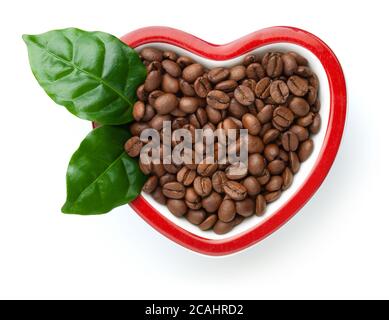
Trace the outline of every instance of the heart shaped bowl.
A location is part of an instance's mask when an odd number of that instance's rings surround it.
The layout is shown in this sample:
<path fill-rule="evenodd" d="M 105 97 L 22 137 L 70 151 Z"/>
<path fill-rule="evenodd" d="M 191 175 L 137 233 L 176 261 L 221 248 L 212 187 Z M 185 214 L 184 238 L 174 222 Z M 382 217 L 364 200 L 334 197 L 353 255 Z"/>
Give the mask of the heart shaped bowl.
<path fill-rule="evenodd" d="M 347 100 L 345 79 L 340 64 L 335 55 L 327 45 L 317 37 L 303 30 L 291 27 L 273 27 L 260 30 L 225 45 L 217 45 L 209 43 L 185 32 L 167 27 L 149 27 L 139 29 L 125 35 L 122 39 L 126 44 L 140 51 L 145 46 L 151 46 L 163 49 L 171 49 L 181 55 L 187 55 L 209 68 L 220 66 L 232 66 L 242 61 L 242 56 L 249 53 L 260 54 L 270 50 L 283 52 L 294 51 L 307 58 L 310 66 L 320 79 L 319 97 L 321 104 L 322 127 L 319 133 L 313 136 L 314 144 L 314 151 L 308 160 L 301 165 L 300 171 L 296 174 L 292 186 L 282 194 L 281 198 L 268 206 L 265 214 L 261 217 L 254 216 L 245 220 L 228 234 L 222 235 L 217 235 L 211 231 L 202 231 L 185 219 L 176 217 L 168 211 L 167 207 L 161 205 L 154 201 L 149 195 L 143 194 L 129 204 L 144 220 L 161 233 L 175 242 L 191 250 L 207 255 L 218 256 L 231 254 L 242 250 L 258 242 L 279 228 L 292 217 L 311 197 L 319 187 L 325 178 L 334 160 L 340 144 L 345 123 Z"/>

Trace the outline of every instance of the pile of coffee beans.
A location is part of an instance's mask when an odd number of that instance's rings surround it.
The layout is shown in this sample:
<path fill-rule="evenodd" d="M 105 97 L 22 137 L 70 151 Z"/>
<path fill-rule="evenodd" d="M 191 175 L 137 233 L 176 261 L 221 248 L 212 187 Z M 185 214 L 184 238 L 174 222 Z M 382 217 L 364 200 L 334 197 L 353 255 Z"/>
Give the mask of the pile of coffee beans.
<path fill-rule="evenodd" d="M 139 53 L 148 72 L 145 82 L 137 90 L 138 101 L 134 105 L 133 113 L 134 121 L 129 127 L 133 137 L 125 143 L 125 149 L 131 157 L 138 157 L 144 142 L 138 137 L 145 128 L 153 128 L 161 132 L 164 121 L 172 121 L 172 130 L 184 128 L 192 132 L 196 129 L 248 129 L 248 169 L 240 175 L 231 174 L 234 164 L 224 164 L 200 162 L 185 165 L 165 164 L 153 164 L 146 165 L 140 162 L 140 168 L 149 177 L 143 188 L 144 192 L 151 194 L 156 201 L 167 206 L 176 217 L 184 217 L 193 224 L 198 225 L 201 230 L 212 230 L 218 234 L 227 233 L 246 218 L 255 215 L 260 216 L 264 214 L 267 204 L 277 200 L 283 191 L 290 187 L 301 163 L 311 155 L 314 146 L 311 136 L 319 131 L 321 123 L 318 95 L 319 83 L 318 78 L 309 67 L 307 59 L 294 52 L 268 52 L 261 56 L 250 54 L 245 57 L 241 64 L 229 68 L 219 67 L 210 70 L 186 56 L 179 56 L 173 51 L 163 51 L 148 46 Z"/>

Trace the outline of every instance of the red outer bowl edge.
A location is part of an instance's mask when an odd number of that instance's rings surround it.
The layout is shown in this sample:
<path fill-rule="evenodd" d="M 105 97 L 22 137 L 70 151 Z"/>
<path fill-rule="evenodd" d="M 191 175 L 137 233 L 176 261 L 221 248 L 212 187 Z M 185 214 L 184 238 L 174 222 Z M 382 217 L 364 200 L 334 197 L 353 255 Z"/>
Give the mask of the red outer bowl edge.
<path fill-rule="evenodd" d="M 297 192 L 287 201 L 285 205 L 276 212 L 268 219 L 261 224 L 239 235 L 220 240 L 207 239 L 193 234 L 183 229 L 164 217 L 140 196 L 129 204 L 147 223 L 173 241 L 187 248 L 203 254 L 217 256 L 231 254 L 248 247 L 260 241 L 280 227 L 296 214 L 299 209 L 309 200 L 319 187 L 328 173 L 338 151 L 345 123 L 347 102 L 346 85 L 341 66 L 335 55 L 329 47 L 317 37 L 306 31 L 292 27 L 272 27 L 260 30 L 224 45 L 215 45 L 202 40 L 192 35 L 176 29 L 165 27 L 147 27 L 130 32 L 121 38 L 123 42 L 134 48 L 144 44 L 156 42 L 166 43 L 180 47 L 200 56 L 214 60 L 225 60 L 237 57 L 264 45 L 282 42 L 297 44 L 309 50 L 318 57 L 324 67 L 329 81 L 330 95 L 330 112 L 327 130 L 322 148 L 314 167 L 308 177 Z"/>

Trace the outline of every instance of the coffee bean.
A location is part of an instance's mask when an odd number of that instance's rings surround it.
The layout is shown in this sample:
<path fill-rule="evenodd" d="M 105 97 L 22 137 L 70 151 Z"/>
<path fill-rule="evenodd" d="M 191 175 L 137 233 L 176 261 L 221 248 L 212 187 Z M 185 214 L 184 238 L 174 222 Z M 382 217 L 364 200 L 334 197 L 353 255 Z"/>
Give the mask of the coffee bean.
<path fill-rule="evenodd" d="M 213 229 L 214 232 L 219 235 L 225 234 L 231 231 L 235 225 L 234 221 L 233 221 L 226 223 L 220 220 L 218 220 L 214 226 Z"/>
<path fill-rule="evenodd" d="M 236 201 L 236 212 L 240 215 L 244 217 L 248 217 L 253 215 L 255 211 L 255 204 L 254 200 L 250 198 L 246 198 L 246 199 L 240 201 Z"/>
<path fill-rule="evenodd" d="M 151 71 L 147 76 L 144 85 L 144 89 L 148 92 L 150 92 L 156 89 L 160 86 L 162 78 L 161 75 L 160 71 L 154 70 L 155 71 Z"/>
<path fill-rule="evenodd" d="M 295 174 L 299 171 L 300 167 L 300 161 L 296 153 L 294 152 L 290 152 L 289 155 L 289 161 L 291 170 L 293 174 Z"/>
<path fill-rule="evenodd" d="M 299 117 L 302 117 L 308 114 L 310 108 L 308 103 L 305 99 L 298 97 L 293 97 L 289 104 L 289 108 L 293 111 L 293 113 Z"/>
<path fill-rule="evenodd" d="M 262 109 L 257 115 L 258 120 L 263 124 L 264 124 L 272 120 L 274 108 L 272 105 L 265 105 Z"/>
<path fill-rule="evenodd" d="M 244 114 L 248 112 L 247 107 L 242 105 L 234 98 L 232 98 L 230 102 L 230 104 L 228 108 L 228 111 L 230 115 L 238 119 L 241 119 Z"/>
<path fill-rule="evenodd" d="M 240 180 L 246 176 L 248 171 L 247 166 L 246 166 L 242 163 L 238 162 L 228 166 L 225 170 L 225 174 L 228 179 L 233 180 Z"/>
<path fill-rule="evenodd" d="M 204 210 L 189 210 L 186 216 L 187 220 L 192 223 L 192 224 L 197 225 L 201 224 L 205 219 L 206 218 L 206 214 Z"/>
<path fill-rule="evenodd" d="M 150 194 L 151 193 L 157 188 L 158 184 L 158 177 L 156 176 L 150 176 L 147 180 L 143 186 L 142 190 L 146 193 Z"/>
<path fill-rule="evenodd" d="M 247 195 L 247 190 L 243 185 L 238 182 L 234 181 L 227 181 L 224 185 L 224 191 L 231 199 L 236 200 L 243 200 Z"/>
<path fill-rule="evenodd" d="M 155 106 L 154 106 L 158 114 L 163 115 L 167 114 L 174 110 L 178 105 L 178 101 L 177 97 L 173 94 L 169 93 L 167 93 L 158 97 L 155 102 Z"/>
<path fill-rule="evenodd" d="M 162 192 L 162 188 L 161 187 L 157 187 L 151 194 L 152 198 L 157 202 L 160 204 L 165 205 L 167 200 L 166 199 Z"/>
<path fill-rule="evenodd" d="M 299 141 L 301 142 L 307 140 L 309 137 L 309 133 L 307 129 L 301 126 L 297 125 L 292 125 L 289 130 L 292 132 L 297 135 Z"/>
<path fill-rule="evenodd" d="M 302 117 L 297 120 L 297 124 L 303 127 L 307 127 L 310 126 L 313 122 L 315 115 L 311 112 L 309 112 L 306 116 Z"/>
<path fill-rule="evenodd" d="M 199 77 L 204 73 L 204 67 L 201 65 L 197 63 L 193 63 L 195 64 L 191 64 L 185 68 L 182 72 L 182 78 L 189 83 L 192 83 Z"/>
<path fill-rule="evenodd" d="M 311 125 L 309 127 L 309 131 L 313 134 L 317 134 L 319 132 L 321 125 L 321 119 L 320 114 L 316 114 Z"/>
<path fill-rule="evenodd" d="M 280 80 L 276 80 L 271 83 L 270 88 L 270 94 L 272 98 L 276 103 L 281 104 L 285 103 L 289 95 L 289 91 L 288 87 L 285 82 Z"/>
<path fill-rule="evenodd" d="M 247 192 L 249 196 L 255 196 L 261 192 L 261 186 L 257 179 L 255 177 L 251 176 L 248 176 L 250 177 L 246 177 L 242 182 L 242 184 L 247 190 Z"/>
<path fill-rule="evenodd" d="M 242 121 L 243 127 L 249 131 L 247 132 L 251 135 L 258 135 L 261 129 L 261 124 L 257 117 L 251 114 L 247 113 L 244 116 L 243 114 Z"/>
<path fill-rule="evenodd" d="M 304 66 L 308 65 L 308 63 L 307 59 L 303 57 L 297 53 L 295 52 L 289 52 L 288 54 L 292 55 L 296 60 L 297 64 L 300 66 Z"/>
<path fill-rule="evenodd" d="M 252 63 L 257 62 L 257 57 L 253 54 L 248 54 L 250 55 L 246 55 L 243 60 L 243 64 L 246 66 L 250 65 Z"/>
<path fill-rule="evenodd" d="M 189 57 L 185 56 L 181 56 L 176 60 L 178 61 L 176 61 L 178 65 L 182 68 L 184 68 L 194 63 L 193 59 Z"/>
<path fill-rule="evenodd" d="M 178 57 L 177 53 L 174 53 L 176 52 L 169 50 L 167 50 L 163 52 L 163 58 L 168 59 L 174 61 L 176 61 Z"/>
<path fill-rule="evenodd" d="M 258 182 L 262 185 L 260 186 L 266 185 L 269 181 L 271 177 L 270 172 L 266 169 L 265 169 L 262 174 L 261 176 L 257 177 Z"/>
<path fill-rule="evenodd" d="M 270 174 L 274 175 L 278 175 L 280 174 L 284 171 L 285 167 L 285 162 L 277 159 L 270 162 L 269 163 L 267 167 L 270 173 Z"/>
<path fill-rule="evenodd" d="M 258 217 L 259 216 L 263 215 L 266 209 L 266 201 L 263 195 L 257 195 L 256 198 L 255 209 L 255 213 Z"/>
<path fill-rule="evenodd" d="M 176 180 L 176 178 L 174 174 L 167 173 L 165 174 L 159 178 L 159 183 L 161 186 L 165 186 L 163 185 L 169 182 L 172 182 Z"/>
<path fill-rule="evenodd" d="M 313 74 L 313 73 L 309 67 L 305 66 L 300 66 L 295 70 L 295 74 L 296 74 L 302 77 L 307 78 L 311 77 Z"/>
<path fill-rule="evenodd" d="M 217 211 L 222 201 L 222 198 L 220 194 L 216 192 L 211 192 L 211 194 L 207 196 L 202 199 L 202 206 L 208 213 L 212 213 Z"/>
<path fill-rule="evenodd" d="M 169 210 L 172 213 L 177 217 L 181 217 L 185 215 L 187 213 L 188 209 L 186 204 L 185 201 L 177 199 L 167 199 L 167 201 L 166 203 Z"/>
<path fill-rule="evenodd" d="M 186 189 L 185 196 L 185 202 L 188 207 L 195 210 L 200 209 L 202 205 L 201 201 L 201 197 L 195 192 L 194 188 L 190 187 Z"/>
<path fill-rule="evenodd" d="M 162 68 L 162 66 L 160 62 L 158 61 L 154 61 L 149 64 L 148 63 L 146 70 L 147 68 L 147 73 L 150 74 L 152 70 L 153 71 L 157 71 L 161 72 Z"/>
<path fill-rule="evenodd" d="M 296 134 L 295 135 L 292 131 L 288 131 L 284 133 L 283 133 L 281 141 L 282 141 L 282 145 L 285 151 L 289 152 L 290 151 L 296 151 L 298 147 L 299 143 L 299 140 Z"/>
<path fill-rule="evenodd" d="M 194 113 L 197 109 L 199 107 L 200 101 L 198 98 L 192 97 L 182 97 L 180 100 L 179 105 L 179 109 L 185 112 L 186 113 Z"/>
<path fill-rule="evenodd" d="M 155 112 L 154 108 L 150 105 L 146 105 L 144 115 L 142 119 L 142 121 L 148 122 L 149 121 L 155 116 Z"/>
<path fill-rule="evenodd" d="M 155 105 L 155 103 L 156 99 L 164 94 L 164 92 L 160 90 L 155 90 L 153 91 L 149 94 L 148 99 L 147 98 L 149 104 L 154 107 Z"/>
<path fill-rule="evenodd" d="M 142 101 L 138 101 L 134 104 L 133 109 L 133 116 L 135 121 L 141 121 L 145 114 L 146 109 L 145 105 Z"/>
<path fill-rule="evenodd" d="M 291 185 L 293 181 L 293 175 L 292 171 L 288 168 L 285 168 L 284 172 L 282 174 L 283 181 L 282 190 L 284 190 L 288 189 Z"/>
<path fill-rule="evenodd" d="M 175 199 L 180 199 L 184 198 L 185 194 L 185 188 L 181 183 L 177 182 L 169 182 L 165 184 L 162 189 L 162 193 L 168 198 Z"/>
<path fill-rule="evenodd" d="M 280 149 L 279 158 L 279 159 L 285 161 L 283 162 L 288 162 L 289 160 L 289 156 L 287 152 L 282 149 Z"/>
<path fill-rule="evenodd" d="M 235 217 L 236 213 L 235 203 L 233 200 L 229 199 L 224 199 L 221 203 L 219 208 L 218 211 L 218 218 L 222 221 L 227 223 L 233 221 Z"/>
<path fill-rule="evenodd" d="M 298 157 L 301 163 L 308 159 L 308 157 L 312 154 L 313 150 L 313 143 L 312 139 L 309 139 L 305 141 L 301 143 L 301 144 L 298 151 Z"/>
<path fill-rule="evenodd" d="M 266 77 L 262 79 L 256 84 L 255 90 L 255 94 L 258 98 L 263 99 L 265 99 L 269 97 L 270 95 L 270 91 L 271 79 L 268 77 Z"/>
<path fill-rule="evenodd" d="M 131 157 L 135 157 L 139 156 L 140 153 L 143 146 L 143 144 L 141 140 L 140 140 L 138 136 L 133 136 L 125 143 L 125 147 L 124 148 L 127 154 Z"/>
<path fill-rule="evenodd" d="M 275 54 L 271 55 L 266 65 L 266 72 L 268 76 L 273 78 L 278 77 L 282 74 L 283 70 L 283 63 L 281 58 L 279 54 Z"/>
<path fill-rule="evenodd" d="M 266 203 L 270 203 L 275 201 L 279 199 L 281 195 L 281 191 L 277 190 L 279 191 L 270 192 L 265 194 L 264 197 L 266 201 Z"/>
<path fill-rule="evenodd" d="M 292 54 L 288 53 L 287 54 L 283 54 L 281 57 L 283 62 L 283 67 L 284 65 L 283 71 L 286 76 L 292 76 L 295 71 L 297 68 L 298 67 L 296 59 Z"/>
<path fill-rule="evenodd" d="M 318 92 L 319 86 L 319 80 L 318 76 L 314 73 L 312 73 L 312 74 L 308 79 L 308 81 L 309 85 L 316 89 Z"/>
<path fill-rule="evenodd" d="M 256 81 L 258 81 L 266 76 L 265 70 L 263 68 L 261 64 L 257 63 L 251 63 L 251 64 L 247 66 L 246 73 L 247 77 Z"/>
<path fill-rule="evenodd" d="M 230 98 L 227 94 L 222 91 L 218 90 L 211 90 L 207 95 L 207 102 L 209 106 L 215 109 L 219 110 L 223 110 L 229 107 Z"/>
<path fill-rule="evenodd" d="M 257 153 L 253 154 L 250 154 L 248 158 L 248 170 L 251 175 L 256 176 L 260 176 L 265 168 L 266 164 L 266 162 L 264 158 L 261 154 Z"/>
<path fill-rule="evenodd" d="M 161 130 L 163 126 L 163 122 L 172 120 L 170 115 L 165 115 L 157 114 L 148 122 L 149 126 L 158 131 L 160 131 Z"/>
<path fill-rule="evenodd" d="M 194 84 L 194 89 L 196 94 L 201 98 L 206 98 L 208 94 L 212 89 L 212 86 L 210 82 L 207 77 L 203 76 L 197 78 Z"/>
<path fill-rule="evenodd" d="M 215 224 L 218 220 L 218 218 L 216 214 L 210 214 L 199 226 L 199 228 L 203 231 L 205 231 L 211 229 Z"/>
<path fill-rule="evenodd" d="M 192 85 L 185 81 L 186 80 L 180 79 L 179 82 L 180 89 L 182 93 L 186 96 L 195 96 L 196 94 L 196 93 Z"/>
<path fill-rule="evenodd" d="M 230 92 L 234 91 L 238 85 L 238 83 L 234 80 L 225 80 L 220 82 L 215 86 L 216 91 L 217 90 L 219 90 L 227 93 Z"/>
<path fill-rule="evenodd" d="M 144 88 L 144 84 L 140 85 L 142 86 L 139 86 L 136 92 L 136 93 L 138 100 L 145 102 L 147 100 L 147 96 L 148 94 L 146 90 Z"/>
<path fill-rule="evenodd" d="M 308 88 L 308 92 L 306 96 L 306 101 L 307 101 L 309 105 L 313 105 L 315 102 L 317 98 L 317 89 L 312 86 L 309 86 Z"/>
<path fill-rule="evenodd" d="M 215 84 L 220 82 L 228 78 L 230 74 L 229 70 L 225 68 L 221 67 L 217 67 L 209 71 L 208 75 L 208 79 L 213 83 Z"/>
<path fill-rule="evenodd" d="M 254 153 L 262 153 L 264 149 L 264 144 L 260 137 L 251 135 L 249 133 L 248 138 L 248 152 L 249 154 Z"/>
<path fill-rule="evenodd" d="M 287 85 L 289 89 L 295 96 L 299 96 L 302 97 L 307 94 L 308 90 L 308 82 L 307 80 L 296 75 L 294 75 L 289 78 L 287 82 Z"/>
<path fill-rule="evenodd" d="M 226 173 L 222 171 L 216 171 L 212 176 L 212 186 L 215 191 L 219 193 L 223 193 L 224 191 L 224 185 L 228 180 L 226 176 Z"/>
<path fill-rule="evenodd" d="M 179 85 L 179 81 L 175 78 L 168 74 L 164 74 L 162 78 L 162 82 L 161 86 L 163 91 L 166 93 L 172 93 L 176 94 L 180 89 Z"/>
<path fill-rule="evenodd" d="M 278 107 L 274 110 L 273 114 L 273 118 L 272 122 L 274 126 L 278 129 L 283 130 L 289 127 L 292 123 L 294 119 L 294 116 L 290 109 L 289 109 L 285 107 Z"/>
<path fill-rule="evenodd" d="M 187 167 L 183 167 L 178 171 L 177 176 L 177 181 L 181 183 L 185 186 L 187 186 L 191 185 L 196 177 L 196 171 L 194 170 L 192 170 Z"/>
<path fill-rule="evenodd" d="M 171 76 L 175 78 L 177 78 L 181 76 L 181 72 L 182 72 L 180 67 L 175 61 L 169 60 L 163 60 L 162 62 L 162 66 L 165 71 Z"/>
<path fill-rule="evenodd" d="M 212 191 L 212 183 L 210 178 L 208 177 L 199 177 L 199 176 L 195 178 L 193 183 L 193 187 L 196 193 L 202 197 L 208 196 Z"/>
<path fill-rule="evenodd" d="M 218 128 L 218 129 L 222 129 L 225 130 L 225 134 L 227 135 L 228 134 L 228 130 L 235 130 L 239 129 L 239 126 L 237 121 L 236 121 L 237 119 L 232 118 L 234 117 L 230 117 L 223 120 L 223 121 L 219 123 Z"/>
<path fill-rule="evenodd" d="M 241 104 L 247 106 L 253 103 L 255 99 L 254 93 L 253 92 L 250 88 L 246 86 L 240 85 L 234 91 L 234 96 L 237 101 Z"/>
<path fill-rule="evenodd" d="M 271 161 L 275 160 L 278 156 L 280 151 L 278 146 L 275 144 L 267 144 L 265 148 L 264 149 L 264 154 L 265 158 L 269 161 Z"/>
<path fill-rule="evenodd" d="M 213 162 L 211 163 L 206 163 L 209 162 L 209 159 L 205 159 L 199 163 L 197 167 L 197 173 L 202 176 L 206 176 L 206 177 L 210 176 L 217 170 L 218 166 L 217 164 Z"/>
<path fill-rule="evenodd" d="M 270 129 L 264 134 L 263 138 L 263 142 L 266 144 L 268 144 L 276 140 L 280 135 L 280 131 L 276 129 Z"/>
<path fill-rule="evenodd" d="M 145 47 L 147 48 L 142 49 L 140 53 L 141 57 L 146 60 L 150 62 L 155 61 L 162 61 L 163 57 L 162 51 L 161 51 L 158 49 L 150 47 Z"/>
<path fill-rule="evenodd" d="M 152 165 L 152 171 L 150 171 L 159 177 L 163 176 L 166 172 L 166 171 L 163 164 L 161 163 L 156 164 L 156 163 Z"/>
<path fill-rule="evenodd" d="M 229 79 L 237 81 L 239 81 L 245 78 L 246 74 L 246 69 L 245 67 L 241 65 L 239 65 L 232 67 L 230 70 L 230 75 Z"/>

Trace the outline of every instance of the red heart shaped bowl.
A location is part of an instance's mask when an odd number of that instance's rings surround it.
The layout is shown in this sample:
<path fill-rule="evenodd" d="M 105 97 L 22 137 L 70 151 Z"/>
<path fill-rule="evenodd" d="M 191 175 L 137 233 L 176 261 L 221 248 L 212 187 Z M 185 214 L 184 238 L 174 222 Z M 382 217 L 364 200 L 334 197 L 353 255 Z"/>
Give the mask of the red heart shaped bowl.
<path fill-rule="evenodd" d="M 327 45 L 317 37 L 305 31 L 291 27 L 273 27 L 260 30 L 225 45 L 217 45 L 209 43 L 185 32 L 167 27 L 149 27 L 134 31 L 125 35 L 121 40 L 138 51 L 145 46 L 151 46 L 163 49 L 171 49 L 182 55 L 188 55 L 209 68 L 219 66 L 231 66 L 240 62 L 243 54 L 252 53 L 260 54 L 269 50 L 284 51 L 295 51 L 307 58 L 313 71 L 318 75 L 320 82 L 319 97 L 321 101 L 321 107 L 322 127 L 319 133 L 313 137 L 315 146 L 314 151 L 310 158 L 302 164 L 300 171 L 296 175 L 291 187 L 283 193 L 280 199 L 269 205 L 267 211 L 263 217 L 253 217 L 246 219 L 231 232 L 225 235 L 217 235 L 210 231 L 202 231 L 188 222 L 172 215 L 166 207 L 160 205 L 147 195 L 143 194 L 129 204 L 144 220 L 161 233 L 175 242 L 187 248 L 203 254 L 215 256 L 231 254 L 244 249 L 258 242 L 276 230 L 291 218 L 311 197 L 319 187 L 325 178 L 334 160 L 340 144 L 345 123 L 347 101 L 346 86 L 344 76 L 340 64 L 335 55 Z"/>

